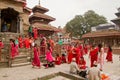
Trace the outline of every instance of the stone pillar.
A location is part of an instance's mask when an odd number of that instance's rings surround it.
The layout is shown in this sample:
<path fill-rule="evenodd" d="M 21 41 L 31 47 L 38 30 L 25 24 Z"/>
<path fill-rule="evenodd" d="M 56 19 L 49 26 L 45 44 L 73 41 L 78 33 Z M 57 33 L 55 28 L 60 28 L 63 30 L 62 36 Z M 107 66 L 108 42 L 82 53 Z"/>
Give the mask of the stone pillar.
<path fill-rule="evenodd" d="M 19 27 L 20 33 L 24 34 L 23 33 L 23 21 L 22 17 L 18 18 L 20 19 L 19 25 L 21 25 Z"/>
<path fill-rule="evenodd" d="M 0 10 L 0 33 L 1 31 L 2 24 L 1 21 L 1 8 Z"/>

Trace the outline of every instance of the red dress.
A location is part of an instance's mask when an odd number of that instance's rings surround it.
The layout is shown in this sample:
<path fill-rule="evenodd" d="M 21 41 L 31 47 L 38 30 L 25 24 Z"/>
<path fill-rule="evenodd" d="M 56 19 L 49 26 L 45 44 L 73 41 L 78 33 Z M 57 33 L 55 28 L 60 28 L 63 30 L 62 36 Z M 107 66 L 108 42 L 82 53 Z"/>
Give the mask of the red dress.
<path fill-rule="evenodd" d="M 75 52 L 74 56 L 76 60 L 76 62 L 78 65 L 80 61 L 80 57 L 82 57 L 80 53 L 80 49 L 78 48 L 74 48 L 73 51 Z"/>
<path fill-rule="evenodd" d="M 27 49 L 30 48 L 30 42 L 29 38 L 25 38 L 25 42 L 24 40 L 25 44 L 25 46 Z"/>
<path fill-rule="evenodd" d="M 84 60 L 80 60 L 80 69 L 86 69 L 86 61 Z"/>
<path fill-rule="evenodd" d="M 13 43 L 14 42 L 10 42 L 10 47 L 11 51 L 10 54 L 12 59 L 14 59 L 17 54 L 16 47 Z"/>
<path fill-rule="evenodd" d="M 90 51 L 90 57 L 91 67 L 93 67 L 95 60 L 97 63 L 98 57 L 98 49 L 96 48 Z"/>
<path fill-rule="evenodd" d="M 69 46 L 67 51 L 68 53 L 68 58 L 67 56 L 68 62 L 69 63 L 73 62 L 72 61 L 73 56 L 72 49 L 73 51 L 72 47 Z"/>
<path fill-rule="evenodd" d="M 55 63 L 56 65 L 60 65 L 61 63 L 61 57 L 59 56 L 55 58 Z"/>
<path fill-rule="evenodd" d="M 39 52 L 37 47 L 34 47 L 34 58 L 32 62 L 32 65 L 35 66 L 40 67 L 40 61 L 39 56 Z"/>
<path fill-rule="evenodd" d="M 20 37 L 18 38 L 19 44 L 19 48 L 22 48 L 23 46 L 23 41 L 22 37 Z"/>
<path fill-rule="evenodd" d="M 112 50 L 111 52 L 108 48 L 107 56 L 106 57 L 107 61 L 113 61 L 112 56 Z"/>

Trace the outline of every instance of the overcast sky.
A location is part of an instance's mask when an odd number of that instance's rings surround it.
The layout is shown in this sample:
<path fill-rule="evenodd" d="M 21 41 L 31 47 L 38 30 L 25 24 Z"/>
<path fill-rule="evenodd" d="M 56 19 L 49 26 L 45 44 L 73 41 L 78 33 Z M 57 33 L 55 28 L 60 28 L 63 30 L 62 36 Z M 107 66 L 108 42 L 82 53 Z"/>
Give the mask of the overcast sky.
<path fill-rule="evenodd" d="M 41 6 L 49 9 L 49 13 L 48 11 L 46 14 L 55 18 L 56 18 L 56 20 L 50 23 L 54 26 L 58 27 L 59 26 L 63 26 L 61 27 L 65 26 L 66 23 L 75 17 L 75 15 L 83 15 L 86 11 L 90 10 L 94 10 L 97 14 L 105 16 L 110 23 L 110 20 L 116 18 L 115 14 L 113 14 L 117 12 L 117 8 L 120 7 L 120 0 L 41 0 Z M 39 0 L 27 0 L 27 6 L 31 8 L 32 8 L 36 5 L 38 5 Z"/>

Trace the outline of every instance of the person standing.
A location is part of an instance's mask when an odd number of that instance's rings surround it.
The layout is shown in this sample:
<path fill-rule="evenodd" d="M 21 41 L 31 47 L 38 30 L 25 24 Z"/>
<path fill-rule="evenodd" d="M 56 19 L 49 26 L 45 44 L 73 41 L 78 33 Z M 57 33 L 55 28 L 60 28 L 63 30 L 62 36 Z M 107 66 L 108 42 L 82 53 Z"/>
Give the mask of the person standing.
<path fill-rule="evenodd" d="M 36 66 L 36 67 L 40 68 L 40 59 L 39 58 L 40 52 L 38 47 L 37 44 L 35 44 L 33 49 L 34 55 L 34 57 L 32 63 L 33 67 Z"/>
<path fill-rule="evenodd" d="M 10 55 L 12 59 L 14 59 L 16 55 L 16 49 L 15 40 L 11 39 L 10 40 Z"/>
<path fill-rule="evenodd" d="M 98 49 L 94 46 L 96 45 L 92 45 L 89 56 L 90 56 L 91 67 L 93 67 L 93 64 L 96 60 L 97 62 L 98 54 Z"/>
<path fill-rule="evenodd" d="M 100 65 L 100 70 L 102 71 L 103 70 L 104 58 L 104 50 L 102 44 L 99 44 L 98 47 L 99 51 L 98 49 L 98 62 Z"/>
<path fill-rule="evenodd" d="M 21 35 L 20 34 L 18 39 L 19 43 L 19 48 L 22 48 L 23 46 L 23 39 Z"/>
<path fill-rule="evenodd" d="M 72 50 L 73 52 L 73 46 L 69 44 L 67 50 L 67 61 L 69 65 L 72 61 L 73 55 Z"/>
<path fill-rule="evenodd" d="M 111 46 L 108 46 L 108 49 L 106 59 L 108 62 L 112 62 L 113 64 L 112 54 L 112 50 Z"/>

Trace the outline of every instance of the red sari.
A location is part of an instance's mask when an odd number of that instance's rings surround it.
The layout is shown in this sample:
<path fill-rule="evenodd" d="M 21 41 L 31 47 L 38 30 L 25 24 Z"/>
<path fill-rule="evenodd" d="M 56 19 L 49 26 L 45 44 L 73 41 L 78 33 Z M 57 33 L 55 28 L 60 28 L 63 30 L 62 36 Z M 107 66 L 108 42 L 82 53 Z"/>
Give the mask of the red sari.
<path fill-rule="evenodd" d="M 55 63 L 56 65 L 60 65 L 61 63 L 61 57 L 59 56 L 58 55 L 55 59 Z"/>
<path fill-rule="evenodd" d="M 35 66 L 40 67 L 40 61 L 39 56 L 39 52 L 37 47 L 34 47 L 34 58 L 32 62 L 32 65 Z"/>
<path fill-rule="evenodd" d="M 69 46 L 67 51 L 68 55 L 67 60 L 68 58 L 68 63 L 71 63 L 72 62 L 73 54 L 72 52 L 73 48 Z"/>
<path fill-rule="evenodd" d="M 30 42 L 29 38 L 25 38 L 24 43 L 25 41 L 25 48 L 28 48 L 26 49 L 30 48 Z"/>
<path fill-rule="evenodd" d="M 13 42 L 10 42 L 10 52 L 11 50 L 10 54 L 12 59 L 14 59 L 17 54 L 16 47 Z"/>
<path fill-rule="evenodd" d="M 82 57 L 80 53 L 80 49 L 78 48 L 74 48 L 73 51 L 75 52 L 74 56 L 76 60 L 76 62 L 78 65 L 80 61 L 80 57 Z"/>
<path fill-rule="evenodd" d="M 23 41 L 22 37 L 20 37 L 18 38 L 19 44 L 19 48 L 22 48 L 23 46 Z"/>
<path fill-rule="evenodd" d="M 90 51 L 90 57 L 91 67 L 93 67 L 95 60 L 97 63 L 98 57 L 98 52 L 97 54 L 98 50 L 97 48 Z"/>
<path fill-rule="evenodd" d="M 113 61 L 112 56 L 112 51 L 109 50 L 109 48 L 107 53 L 106 60 L 109 61 Z"/>

